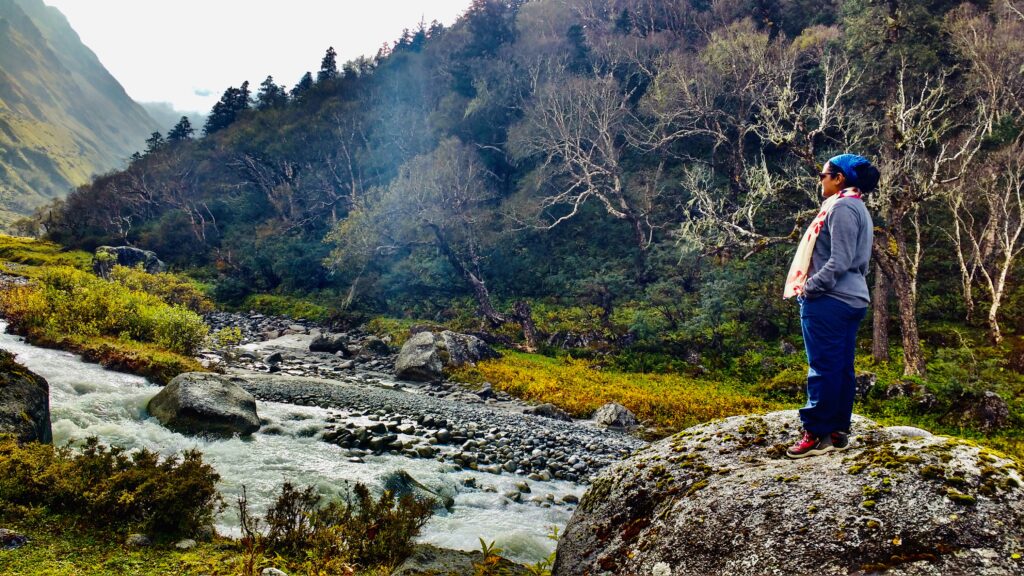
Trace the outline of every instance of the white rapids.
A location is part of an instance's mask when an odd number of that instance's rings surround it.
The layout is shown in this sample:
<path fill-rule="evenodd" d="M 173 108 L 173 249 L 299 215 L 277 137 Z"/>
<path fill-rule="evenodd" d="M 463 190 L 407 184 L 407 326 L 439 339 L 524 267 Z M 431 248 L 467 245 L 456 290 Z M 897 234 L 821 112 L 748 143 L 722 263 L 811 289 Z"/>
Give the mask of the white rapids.
<path fill-rule="evenodd" d="M 401 469 L 432 490 L 455 497 L 451 513 L 440 508 L 422 531 L 419 541 L 453 549 L 479 549 L 481 540 L 495 543 L 509 559 L 532 563 L 548 556 L 556 543 L 548 537 L 553 527 L 564 528 L 572 512 L 563 505 L 545 507 L 532 502 L 512 503 L 503 494 L 516 490 L 515 484 L 526 480 L 533 496 L 552 494 L 558 502 L 567 493 L 580 497 L 585 487 L 564 481 L 539 482 L 512 475 L 497 475 L 457 469 L 432 459 L 411 459 L 393 455 L 365 456 L 365 463 L 349 462 L 345 450 L 314 437 L 330 412 L 321 408 L 257 401 L 260 418 L 280 433 L 254 433 L 251 438 L 214 440 L 182 435 L 168 430 L 146 412 L 146 404 L 161 388 L 141 377 L 107 370 L 96 364 L 86 363 L 72 353 L 34 347 L 17 336 L 1 333 L 0 347 L 17 355 L 17 360 L 49 382 L 54 445 L 79 444 L 92 435 L 105 444 L 132 450 L 144 448 L 169 456 L 195 447 L 222 477 L 218 487 L 228 507 L 217 519 L 218 532 L 237 536 L 237 499 L 244 484 L 251 508 L 261 515 L 283 482 L 289 481 L 300 486 L 315 485 L 327 497 L 345 494 L 350 483 L 360 482 L 379 490 L 384 476 Z M 494 487 L 494 492 L 464 486 L 463 479 L 475 477 L 477 487 Z M 7 326 L 0 320 L 0 332 Z"/>

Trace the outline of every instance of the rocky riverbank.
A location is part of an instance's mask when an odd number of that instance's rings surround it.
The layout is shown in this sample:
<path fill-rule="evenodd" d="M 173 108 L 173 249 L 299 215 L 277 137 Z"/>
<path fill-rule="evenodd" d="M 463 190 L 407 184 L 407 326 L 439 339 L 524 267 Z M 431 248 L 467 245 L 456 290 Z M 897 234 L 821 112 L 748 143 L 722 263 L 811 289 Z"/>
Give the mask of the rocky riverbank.
<path fill-rule="evenodd" d="M 528 413 L 545 411 L 485 386 L 473 391 L 457 383 L 441 381 L 421 382 L 399 381 L 393 373 L 397 350 L 382 339 L 359 330 L 331 334 L 312 324 L 252 313 L 246 314 L 218 312 L 207 317 L 212 329 L 238 328 L 244 340 L 233 350 L 204 350 L 201 359 L 220 368 L 259 400 L 327 408 L 331 413 L 324 423 L 311 423 L 309 433 L 346 449 L 353 462 L 372 454 L 390 453 L 412 458 L 435 458 L 463 468 L 498 474 L 519 474 L 538 480 L 558 479 L 586 484 L 592 475 L 647 444 L 635 437 L 585 421 L 570 421 L 557 411 L 545 412 L 553 417 Z M 308 349 L 313 341 L 338 343 L 336 352 L 313 352 Z M 262 432 L 273 433 L 275 424 L 265 422 Z"/>

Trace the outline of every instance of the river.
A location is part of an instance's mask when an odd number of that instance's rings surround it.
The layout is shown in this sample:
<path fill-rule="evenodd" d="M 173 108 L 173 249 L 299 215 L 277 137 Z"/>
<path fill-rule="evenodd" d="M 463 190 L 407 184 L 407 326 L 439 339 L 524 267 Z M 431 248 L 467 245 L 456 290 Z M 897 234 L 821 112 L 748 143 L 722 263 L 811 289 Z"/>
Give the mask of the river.
<path fill-rule="evenodd" d="M 244 484 L 250 504 L 257 513 L 263 513 L 283 481 L 316 486 L 326 497 L 342 495 L 354 481 L 379 490 L 385 477 L 401 469 L 432 490 L 455 497 L 452 511 L 439 510 L 424 528 L 419 541 L 453 549 L 479 549 L 479 538 L 503 548 L 505 557 L 522 562 L 534 562 L 547 556 L 555 547 L 548 535 L 553 527 L 564 528 L 572 509 L 563 505 L 544 506 L 533 502 L 514 503 L 503 495 L 525 480 L 532 490 L 523 496 L 554 495 L 559 502 L 564 495 L 582 496 L 584 486 L 562 481 L 535 481 L 512 475 L 496 475 L 460 469 L 432 459 L 413 459 L 389 455 L 367 456 L 364 463 L 350 463 L 344 449 L 315 438 L 329 412 L 322 408 L 259 401 L 257 407 L 265 429 L 275 429 L 275 434 L 254 433 L 250 438 L 213 440 L 182 435 L 166 429 L 146 413 L 146 404 L 161 388 L 141 377 L 107 370 L 96 364 L 86 363 L 72 353 L 29 346 L 20 336 L 0 333 L 0 347 L 16 354 L 18 361 L 47 380 L 50 386 L 51 420 L 55 445 L 78 444 L 93 435 L 105 444 L 132 450 L 146 448 L 166 456 L 197 448 L 222 477 L 218 487 L 229 507 L 216 520 L 220 534 L 238 535 L 236 499 Z M 464 479 L 474 477 L 476 488 L 465 487 Z M 0 332 L 7 326 L 0 321 Z"/>

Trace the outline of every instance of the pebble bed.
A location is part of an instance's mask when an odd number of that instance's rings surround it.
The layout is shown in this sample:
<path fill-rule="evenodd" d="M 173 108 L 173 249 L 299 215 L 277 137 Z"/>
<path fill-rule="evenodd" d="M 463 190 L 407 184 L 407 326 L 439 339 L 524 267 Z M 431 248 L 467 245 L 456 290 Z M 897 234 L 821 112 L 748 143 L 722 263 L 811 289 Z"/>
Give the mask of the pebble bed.
<path fill-rule="evenodd" d="M 412 458 L 434 458 L 468 469 L 497 474 L 520 474 L 535 480 L 557 479 L 586 484 L 593 474 L 648 444 L 644 441 L 620 431 L 599 427 L 587 421 L 569 421 L 522 413 L 533 406 L 487 386 L 475 391 L 453 382 L 407 382 L 394 379 L 395 350 L 381 345 L 378 338 L 357 330 L 342 334 L 349 342 L 344 353 L 309 352 L 297 349 L 265 349 L 227 354 L 207 349 L 200 358 L 222 367 L 259 400 L 329 408 L 332 412 L 317 435 L 324 441 L 343 447 L 354 463 L 369 454 L 389 453 Z M 312 324 L 258 314 L 217 312 L 207 317 L 213 331 L 228 327 L 239 327 L 245 343 L 266 341 L 291 334 L 310 335 L 321 330 Z"/>

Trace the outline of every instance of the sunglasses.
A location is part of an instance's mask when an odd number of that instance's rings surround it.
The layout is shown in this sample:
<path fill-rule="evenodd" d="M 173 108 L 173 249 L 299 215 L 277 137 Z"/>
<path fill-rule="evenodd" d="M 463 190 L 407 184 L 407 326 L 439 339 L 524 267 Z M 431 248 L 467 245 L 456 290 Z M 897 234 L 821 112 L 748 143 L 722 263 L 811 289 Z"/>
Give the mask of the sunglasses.
<path fill-rule="evenodd" d="M 837 173 L 831 172 L 824 172 L 818 174 L 819 180 L 823 180 L 827 177 L 829 176 L 833 176 L 837 175 Z"/>

